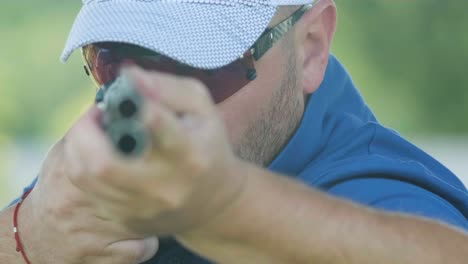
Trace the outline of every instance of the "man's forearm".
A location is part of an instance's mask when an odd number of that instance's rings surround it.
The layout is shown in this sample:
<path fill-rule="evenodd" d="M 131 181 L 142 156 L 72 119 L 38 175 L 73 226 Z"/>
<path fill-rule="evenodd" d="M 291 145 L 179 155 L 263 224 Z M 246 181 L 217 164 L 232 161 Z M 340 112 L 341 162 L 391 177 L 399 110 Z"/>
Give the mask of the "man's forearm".
<path fill-rule="evenodd" d="M 468 236 L 464 233 L 439 223 L 409 216 L 379 212 L 338 199 L 334 198 L 284 177 L 278 176 L 258 168 L 251 167 L 247 169 L 249 176 L 249 183 L 243 196 L 231 207 L 205 227 L 191 233 L 180 236 L 180 240 L 188 246 L 218 263 L 332 263 L 336 264 L 389 263 L 465 263 L 468 258 Z"/>
<path fill-rule="evenodd" d="M 10 207 L 5 209 L 0 212 L 0 263 L 5 264 L 17 264 L 15 263 L 21 264 L 25 262 L 22 259 L 20 254 L 16 252 L 16 243 L 14 239 L 13 232 L 13 227 L 12 223 L 14 207 Z"/>

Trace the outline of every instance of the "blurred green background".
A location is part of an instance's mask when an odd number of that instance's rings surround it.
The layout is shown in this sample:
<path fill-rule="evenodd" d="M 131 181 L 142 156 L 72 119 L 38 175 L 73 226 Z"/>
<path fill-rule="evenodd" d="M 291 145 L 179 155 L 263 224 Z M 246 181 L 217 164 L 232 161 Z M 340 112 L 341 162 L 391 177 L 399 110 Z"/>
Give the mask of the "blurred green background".
<path fill-rule="evenodd" d="M 451 139 L 468 139 L 468 123 L 466 119 L 468 112 L 468 40 L 468 2 L 460 0 L 443 1 L 433 0 L 391 1 L 377 0 L 337 0 L 339 15 L 338 29 L 332 51 L 345 64 L 363 95 L 381 122 L 412 138 L 430 138 L 426 142 L 452 142 L 450 147 L 444 151 L 458 158 L 468 153 L 460 149 L 461 144 Z M 58 59 L 70 28 L 82 1 L 26 0 L 2 1 L 0 8 L 0 204 L 4 204 L 16 194 L 22 186 L 32 178 L 39 168 L 40 160 L 52 142 L 59 138 L 93 99 L 95 89 L 83 72 L 81 58 L 76 52 L 67 64 L 61 64 Z"/>

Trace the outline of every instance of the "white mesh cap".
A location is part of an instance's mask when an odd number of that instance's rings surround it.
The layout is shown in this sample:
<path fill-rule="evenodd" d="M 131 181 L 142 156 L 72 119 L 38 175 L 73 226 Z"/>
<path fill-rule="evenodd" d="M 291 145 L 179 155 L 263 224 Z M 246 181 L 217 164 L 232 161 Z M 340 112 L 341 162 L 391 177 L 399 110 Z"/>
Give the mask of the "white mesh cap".
<path fill-rule="evenodd" d="M 278 6 L 287 5 L 299 5 L 310 4 L 316 0 L 83 0 L 83 6 L 78 15 L 72 28 L 61 57 L 62 62 L 66 61 L 73 51 L 91 43 L 112 41 L 133 44 L 155 51 L 194 67 L 209 69 L 221 67 L 233 61 L 245 52 L 256 40 L 265 29 L 273 17 Z"/>

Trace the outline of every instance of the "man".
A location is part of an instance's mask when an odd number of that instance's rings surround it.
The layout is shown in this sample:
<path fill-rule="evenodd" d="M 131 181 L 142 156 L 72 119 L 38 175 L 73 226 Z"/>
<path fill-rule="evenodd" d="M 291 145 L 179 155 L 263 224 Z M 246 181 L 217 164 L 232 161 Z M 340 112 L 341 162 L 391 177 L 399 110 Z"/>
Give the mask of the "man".
<path fill-rule="evenodd" d="M 88 72 L 99 85 L 109 83 L 120 74 L 131 80 L 145 99 L 142 120 L 152 142 L 141 157 L 123 158 L 111 145 L 100 125 L 101 112 L 93 105 L 50 152 L 30 193 L 22 203 L 18 215 L 19 244 L 25 257 L 15 251 L 16 243 L 11 230 L 14 206 L 4 210 L 0 216 L 0 263 L 23 263 L 26 258 L 32 263 L 192 263 L 465 263 L 468 256 L 468 193 L 462 183 L 446 168 L 390 130 L 380 125 L 362 100 L 344 69 L 329 52 L 336 21 L 336 10 L 332 0 L 302 1 L 233 1 L 215 0 L 193 1 L 87 0 L 74 25 L 62 58 L 66 59 L 73 50 L 82 47 Z M 161 238 L 159 250 L 156 236 Z"/>

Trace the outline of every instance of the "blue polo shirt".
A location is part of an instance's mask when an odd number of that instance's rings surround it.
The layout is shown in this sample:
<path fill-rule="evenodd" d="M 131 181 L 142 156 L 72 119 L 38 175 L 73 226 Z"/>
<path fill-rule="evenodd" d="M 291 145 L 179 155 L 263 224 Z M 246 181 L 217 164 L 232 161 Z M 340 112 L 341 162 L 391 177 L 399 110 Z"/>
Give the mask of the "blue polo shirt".
<path fill-rule="evenodd" d="M 468 230 L 468 191 L 457 177 L 437 161 L 404 139 L 394 131 L 379 124 L 372 112 L 364 102 L 348 74 L 335 57 L 331 56 L 328 65 L 324 80 L 318 90 L 310 96 L 300 125 L 292 138 L 270 165 L 269 169 L 338 197 L 381 210 L 406 213 L 434 219 Z M 198 264 L 211 263 L 183 248 L 175 240 L 167 239 L 161 241 L 161 247 L 156 257 L 146 264 L 173 264 L 177 263 Z"/>
<path fill-rule="evenodd" d="M 310 96 L 300 126 L 288 143 L 270 165 L 269 169 L 335 196 L 367 206 L 386 211 L 407 213 L 438 220 L 468 231 L 468 192 L 459 179 L 446 168 L 427 154 L 404 139 L 394 131 L 379 124 L 373 114 L 364 102 L 344 68 L 332 55 L 329 60 L 324 80 L 318 90 Z M 157 264 L 205 264 L 210 262 L 185 249 L 173 239 L 163 239 L 158 254 L 151 260 L 145 263 Z"/>

